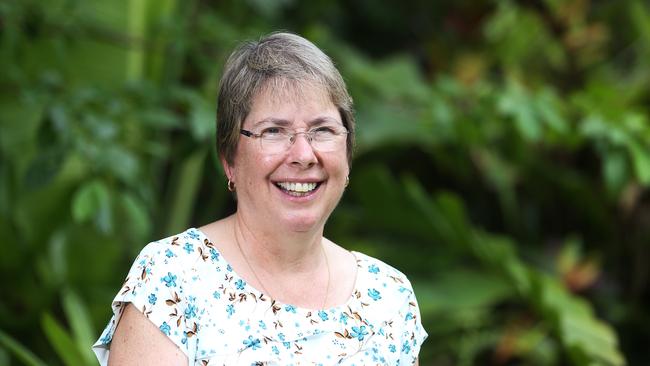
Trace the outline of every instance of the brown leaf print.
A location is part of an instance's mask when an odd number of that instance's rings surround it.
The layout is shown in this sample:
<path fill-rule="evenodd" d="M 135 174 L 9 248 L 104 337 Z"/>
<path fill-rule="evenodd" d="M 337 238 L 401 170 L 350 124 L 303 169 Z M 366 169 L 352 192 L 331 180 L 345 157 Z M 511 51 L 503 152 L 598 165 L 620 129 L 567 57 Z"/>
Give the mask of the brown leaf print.
<path fill-rule="evenodd" d="M 396 282 L 400 283 L 404 283 L 402 279 L 400 277 L 394 276 L 388 276 L 391 278 Z"/>
<path fill-rule="evenodd" d="M 207 239 L 204 239 L 204 245 L 208 248 L 214 248 L 214 244 Z"/>
<path fill-rule="evenodd" d="M 125 286 L 123 289 L 123 292 L 122 290 L 121 295 L 123 295 L 129 292 L 130 291 L 130 287 L 129 286 Z"/>
<path fill-rule="evenodd" d="M 281 307 L 277 305 L 275 300 L 273 300 L 271 306 L 272 310 L 275 316 L 277 313 L 277 312 L 281 310 Z"/>

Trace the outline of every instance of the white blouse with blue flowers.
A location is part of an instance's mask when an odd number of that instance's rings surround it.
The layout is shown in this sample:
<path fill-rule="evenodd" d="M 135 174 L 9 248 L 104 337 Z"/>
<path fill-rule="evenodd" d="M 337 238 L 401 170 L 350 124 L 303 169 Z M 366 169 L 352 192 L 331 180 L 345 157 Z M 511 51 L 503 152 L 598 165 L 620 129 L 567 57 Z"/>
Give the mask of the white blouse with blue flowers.
<path fill-rule="evenodd" d="M 186 354 L 192 365 L 412 365 L 416 360 L 421 344 L 427 335 L 421 324 L 418 306 L 410 283 L 402 273 L 378 260 L 357 252 L 352 252 L 357 259 L 358 271 L 353 294 L 344 305 L 319 311 L 304 309 L 272 300 L 240 278 L 203 233 L 197 229 L 190 229 L 181 234 L 151 243 L 143 249 L 133 264 L 125 282 L 112 303 L 114 315 L 93 348 L 101 364 L 107 365 L 111 340 L 123 308 L 130 302 L 161 330 Z"/>

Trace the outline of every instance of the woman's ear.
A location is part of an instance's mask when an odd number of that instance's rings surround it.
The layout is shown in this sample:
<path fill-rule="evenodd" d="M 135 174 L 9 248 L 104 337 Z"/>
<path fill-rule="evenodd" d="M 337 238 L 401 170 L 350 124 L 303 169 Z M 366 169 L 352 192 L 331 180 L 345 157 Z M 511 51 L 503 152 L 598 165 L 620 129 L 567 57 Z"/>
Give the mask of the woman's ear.
<path fill-rule="evenodd" d="M 220 160 L 225 174 L 227 179 L 230 180 L 234 179 L 233 178 L 232 166 L 230 165 L 224 157 L 220 157 Z"/>

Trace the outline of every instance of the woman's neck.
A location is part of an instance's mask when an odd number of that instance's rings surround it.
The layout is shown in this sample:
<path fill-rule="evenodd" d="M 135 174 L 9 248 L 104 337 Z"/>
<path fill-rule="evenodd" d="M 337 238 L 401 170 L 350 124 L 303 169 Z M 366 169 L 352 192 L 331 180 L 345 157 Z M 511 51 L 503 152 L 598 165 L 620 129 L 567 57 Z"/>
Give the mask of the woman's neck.
<path fill-rule="evenodd" d="M 234 239 L 238 244 L 251 264 L 264 268 L 265 272 L 280 274 L 289 272 L 294 273 L 309 272 L 318 267 L 323 259 L 323 247 L 322 226 L 306 232 L 296 232 L 284 230 L 277 225 L 268 227 L 258 222 L 242 212 L 238 211 L 230 217 Z"/>

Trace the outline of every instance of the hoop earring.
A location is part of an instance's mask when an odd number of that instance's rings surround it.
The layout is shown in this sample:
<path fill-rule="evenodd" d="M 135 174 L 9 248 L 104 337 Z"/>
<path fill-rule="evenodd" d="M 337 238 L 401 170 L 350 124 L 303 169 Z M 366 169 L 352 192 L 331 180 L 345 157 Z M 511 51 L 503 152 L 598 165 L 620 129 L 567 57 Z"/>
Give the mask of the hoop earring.
<path fill-rule="evenodd" d="M 232 182 L 229 178 L 227 184 L 227 188 L 230 192 L 234 192 L 235 190 L 235 184 L 236 183 Z"/>
<path fill-rule="evenodd" d="M 347 187 L 349 185 L 350 181 L 350 180 L 349 176 L 346 176 L 346 179 L 344 187 Z"/>

